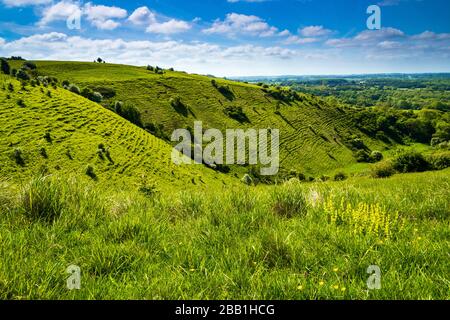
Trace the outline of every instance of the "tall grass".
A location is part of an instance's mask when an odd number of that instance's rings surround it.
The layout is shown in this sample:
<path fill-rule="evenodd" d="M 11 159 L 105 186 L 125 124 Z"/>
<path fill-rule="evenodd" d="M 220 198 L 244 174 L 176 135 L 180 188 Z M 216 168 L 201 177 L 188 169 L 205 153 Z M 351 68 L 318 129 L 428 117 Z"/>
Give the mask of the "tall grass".
<path fill-rule="evenodd" d="M 271 187 L 244 187 L 221 191 L 212 188 L 209 193 L 188 192 L 164 194 L 151 198 L 136 190 L 101 189 L 88 180 L 58 177 L 38 177 L 21 188 L 8 184 L 0 183 L 0 299 L 7 299 L 448 299 L 450 290 L 448 253 L 449 243 L 449 175 L 448 171 L 395 176 L 389 179 L 378 180 L 365 178 L 345 181 L 308 184 L 297 183 Z M 66 287 L 66 268 L 73 263 L 81 268 L 81 290 L 69 291 Z M 382 272 L 382 290 L 368 290 L 366 269 L 369 265 L 378 265 Z"/>

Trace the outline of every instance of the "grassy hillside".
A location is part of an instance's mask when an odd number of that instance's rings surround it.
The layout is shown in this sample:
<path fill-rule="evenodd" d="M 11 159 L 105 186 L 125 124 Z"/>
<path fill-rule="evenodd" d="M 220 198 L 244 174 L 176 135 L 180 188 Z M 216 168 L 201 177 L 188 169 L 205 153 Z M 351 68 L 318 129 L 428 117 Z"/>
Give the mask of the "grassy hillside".
<path fill-rule="evenodd" d="M 313 175 L 323 174 L 356 162 L 350 149 L 344 144 L 351 135 L 359 135 L 371 149 L 384 148 L 382 143 L 371 139 L 355 128 L 347 115 L 342 111 L 312 96 L 300 94 L 300 101 L 284 102 L 269 95 L 258 86 L 219 79 L 215 79 L 219 87 L 228 85 L 230 92 L 221 93 L 211 82 L 212 78 L 180 72 L 165 71 L 162 75 L 148 71 L 144 68 L 120 65 L 76 62 L 38 62 L 37 64 L 39 74 L 57 77 L 60 81 L 67 80 L 82 87 L 89 87 L 95 90 L 105 88 L 113 89 L 116 94 L 102 102 L 106 107 L 115 101 L 131 103 L 141 111 L 144 124 L 162 125 L 164 134 L 169 137 L 174 129 L 192 127 L 195 121 L 203 121 L 205 128 L 217 128 L 223 130 L 230 128 L 277 128 L 281 130 L 281 166 L 287 170 L 294 169 L 300 172 Z M 224 111 L 227 107 L 241 107 L 250 122 L 242 123 L 227 116 Z M 171 106 L 169 99 L 178 96 L 187 109 L 180 111 Z"/>
<path fill-rule="evenodd" d="M 55 89 L 50 87 L 27 85 L 24 89 L 19 82 L 10 77 L 2 75 L 0 79 L 0 150 L 0 176 L 16 179 L 27 179 L 38 172 L 72 174 L 96 181 L 101 184 L 134 186 L 148 188 L 155 184 L 158 189 L 187 188 L 194 186 L 224 185 L 231 182 L 226 176 L 200 166 L 175 166 L 171 160 L 171 146 L 99 105 L 59 87 Z"/>
<path fill-rule="evenodd" d="M 450 170 L 440 172 L 400 175 L 387 179 L 354 178 L 347 181 L 308 184 L 290 183 L 283 186 L 232 188 L 224 192 L 199 193 L 194 191 L 167 194 L 150 199 L 137 192 L 129 191 L 118 193 L 87 187 L 84 183 L 55 177 L 40 178 L 21 188 L 15 184 L 0 182 L 0 299 L 449 299 L 450 285 L 448 274 Z M 66 268 L 73 263 L 81 268 L 81 290 L 68 291 L 66 287 Z M 369 276 L 366 271 L 370 265 L 378 265 L 381 271 L 381 290 L 368 290 L 366 283 Z M 41 209 L 30 209 L 29 197 L 39 200 L 33 204 Z M 41 219 L 57 213 L 52 223 Z"/>

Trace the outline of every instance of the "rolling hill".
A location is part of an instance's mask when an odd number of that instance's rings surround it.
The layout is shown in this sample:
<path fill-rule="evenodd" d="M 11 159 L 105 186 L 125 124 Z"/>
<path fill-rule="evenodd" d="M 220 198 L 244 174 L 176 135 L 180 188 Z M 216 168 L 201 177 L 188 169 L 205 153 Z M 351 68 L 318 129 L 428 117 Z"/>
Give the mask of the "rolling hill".
<path fill-rule="evenodd" d="M 326 173 L 331 173 L 336 170 L 356 163 L 353 152 L 345 143 L 349 138 L 356 135 L 361 138 L 370 149 L 382 149 L 384 144 L 365 135 L 354 126 L 345 112 L 311 95 L 300 94 L 298 99 L 291 101 L 275 96 L 260 86 L 174 71 L 164 70 L 164 74 L 157 74 L 142 67 L 108 64 L 76 62 L 36 61 L 38 74 L 57 77 L 60 81 L 67 80 L 82 88 L 87 87 L 102 92 L 108 92 L 102 104 L 109 108 L 116 100 L 131 104 L 138 108 L 145 126 L 162 128 L 163 136 L 169 137 L 175 128 L 193 128 L 194 121 L 203 121 L 203 128 L 216 128 L 223 131 L 228 128 L 236 129 L 243 128 L 280 128 L 280 155 L 281 167 L 286 171 L 293 170 L 315 176 Z M 229 116 L 226 111 L 241 108 L 248 121 L 240 122 Z M 178 96 L 186 109 L 177 111 L 169 101 Z M 235 176 L 240 176 L 249 169 L 232 167 Z"/>
<path fill-rule="evenodd" d="M 230 178 L 199 165 L 186 167 L 174 165 L 171 160 L 172 149 L 170 145 L 99 105 L 59 87 L 30 86 L 21 87 L 20 82 L 2 74 L 0 80 L 0 151 L 0 176 L 17 180 L 27 180 L 31 176 L 39 172 L 74 174 L 90 180 L 96 180 L 99 184 L 126 187 L 134 186 L 146 188 L 169 189 L 176 188 L 180 189 L 192 186 L 204 187 L 214 185 L 221 185 L 232 183 Z"/>

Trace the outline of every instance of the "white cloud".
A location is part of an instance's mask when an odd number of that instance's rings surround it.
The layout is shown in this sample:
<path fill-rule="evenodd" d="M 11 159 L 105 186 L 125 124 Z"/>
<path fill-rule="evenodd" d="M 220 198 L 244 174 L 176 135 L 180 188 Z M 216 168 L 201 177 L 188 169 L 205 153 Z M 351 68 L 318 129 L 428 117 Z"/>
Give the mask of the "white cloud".
<path fill-rule="evenodd" d="M 0 45 L 4 45 L 6 43 L 5 39 L 4 39 L 0 37 Z"/>
<path fill-rule="evenodd" d="M 155 64 L 165 67 L 173 66 L 179 69 L 193 72 L 214 73 L 230 73 L 232 67 L 245 66 L 252 62 L 270 61 L 272 62 L 288 60 L 296 56 L 297 51 L 275 46 L 264 47 L 251 45 L 226 47 L 204 42 L 193 42 L 187 43 L 180 41 L 129 41 L 121 39 L 93 39 L 76 36 L 68 36 L 62 33 L 51 33 L 34 35 L 5 43 L 0 49 L 0 56 L 21 55 L 34 60 L 63 60 L 90 61 L 99 56 L 110 62 L 138 65 Z"/>
<path fill-rule="evenodd" d="M 146 25 L 146 32 L 150 33 L 154 33 L 168 35 L 172 34 L 185 32 L 191 29 L 192 27 L 191 23 L 182 20 L 172 19 L 160 22 L 158 21 L 157 14 L 149 9 L 148 7 L 144 6 L 138 8 L 132 13 L 128 19 L 132 24 L 137 25 Z"/>
<path fill-rule="evenodd" d="M 331 30 L 327 29 L 322 26 L 308 26 L 299 30 L 299 32 L 302 36 L 307 37 L 321 37 L 330 35 L 334 32 Z"/>
<path fill-rule="evenodd" d="M 2 4 L 3 3 L 8 7 L 15 7 L 34 6 L 48 4 L 52 2 L 52 0 L 2 0 Z"/>
<path fill-rule="evenodd" d="M 69 0 L 64 0 L 43 9 L 42 17 L 38 23 L 39 26 L 44 26 L 56 21 L 66 21 L 69 17 L 80 16 L 84 16 L 89 23 L 98 29 L 111 30 L 116 28 L 121 25 L 116 19 L 122 19 L 127 17 L 127 11 L 119 7 L 99 5 L 93 5 L 92 3 L 88 3 L 83 6 L 80 3 Z"/>
<path fill-rule="evenodd" d="M 184 32 L 190 29 L 191 29 L 191 25 L 188 23 L 184 21 L 172 19 L 171 20 L 161 23 L 157 23 L 159 22 L 152 23 L 147 27 L 146 32 L 162 34 L 167 34 L 165 35 Z"/>
<path fill-rule="evenodd" d="M 383 28 L 380 30 L 366 30 L 361 32 L 352 38 L 347 38 L 331 39 L 326 42 L 327 45 L 334 47 L 372 47 L 384 41 L 393 41 L 407 38 L 404 32 L 400 30 L 393 28 L 389 27 L 387 28 Z"/>
<path fill-rule="evenodd" d="M 305 44 L 318 42 L 319 40 L 318 38 L 314 38 L 310 37 L 303 38 L 293 35 L 294 36 L 289 36 L 284 42 L 284 44 Z"/>
<path fill-rule="evenodd" d="M 155 22 L 156 22 L 156 15 L 145 6 L 137 8 L 129 17 L 127 20 L 136 25 L 140 25 L 149 24 Z"/>
<path fill-rule="evenodd" d="M 42 14 L 42 18 L 37 24 L 43 26 L 55 21 L 63 21 L 74 15 L 81 15 L 81 10 L 78 4 L 71 1 L 67 1 L 63 0 L 51 6 L 45 8 Z"/>
<path fill-rule="evenodd" d="M 83 12 L 87 19 L 93 25 L 99 29 L 111 30 L 116 28 L 121 24 L 113 19 L 122 19 L 127 17 L 127 11 L 121 8 L 113 6 L 95 5 L 90 4 L 92 3 L 88 3 L 83 7 Z"/>
<path fill-rule="evenodd" d="M 278 34 L 278 28 L 271 26 L 261 18 L 253 15 L 248 15 L 233 13 L 231 13 L 226 16 L 225 20 L 217 20 L 213 23 L 211 27 L 203 30 L 204 34 L 225 34 L 233 37 L 239 35 L 247 35 L 263 37 L 273 36 Z M 283 31 L 283 34 L 286 34 L 286 31 Z"/>

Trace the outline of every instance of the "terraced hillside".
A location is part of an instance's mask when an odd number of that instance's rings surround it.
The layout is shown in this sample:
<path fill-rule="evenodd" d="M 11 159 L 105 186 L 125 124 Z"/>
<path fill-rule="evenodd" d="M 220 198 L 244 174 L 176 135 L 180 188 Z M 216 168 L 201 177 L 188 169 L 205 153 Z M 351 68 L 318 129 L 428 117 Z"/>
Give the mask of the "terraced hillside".
<path fill-rule="evenodd" d="M 164 74 L 157 74 L 144 68 L 120 65 L 76 62 L 37 62 L 38 71 L 41 75 L 56 76 L 60 81 L 67 80 L 82 87 L 89 87 L 95 90 L 113 89 L 115 94 L 103 101 L 104 106 L 109 106 L 117 100 L 132 104 L 140 110 L 144 124 L 160 127 L 166 136 L 170 137 L 172 129 L 193 127 L 194 121 L 202 121 L 205 128 L 216 128 L 223 130 L 230 128 L 279 128 L 281 143 L 280 158 L 282 168 L 314 175 L 326 173 L 356 162 L 352 151 L 344 145 L 347 138 L 355 134 L 363 139 L 367 146 L 372 149 L 383 149 L 383 144 L 368 137 L 352 126 L 346 114 L 342 111 L 313 96 L 301 94 L 297 101 L 285 102 L 270 95 L 259 86 L 219 79 L 213 79 L 218 85 L 213 85 L 211 77 L 194 75 L 166 70 Z M 225 110 L 232 107 L 241 108 L 248 121 L 240 122 L 226 115 Z M 178 96 L 186 109 L 180 111 L 175 109 L 169 101 Z M 221 92 L 220 87 L 229 87 L 226 92 Z"/>
<path fill-rule="evenodd" d="M 231 183 L 228 177 L 201 166 L 176 166 L 172 163 L 171 156 L 172 149 L 170 145 L 99 105 L 59 87 L 55 88 L 29 85 L 22 87 L 20 83 L 9 76 L 1 75 L 0 81 L 0 176 L 10 178 L 27 180 L 32 175 L 41 171 L 54 173 L 58 172 L 72 174 L 109 185 L 143 188 L 188 188 L 195 185 L 201 187 Z"/>

